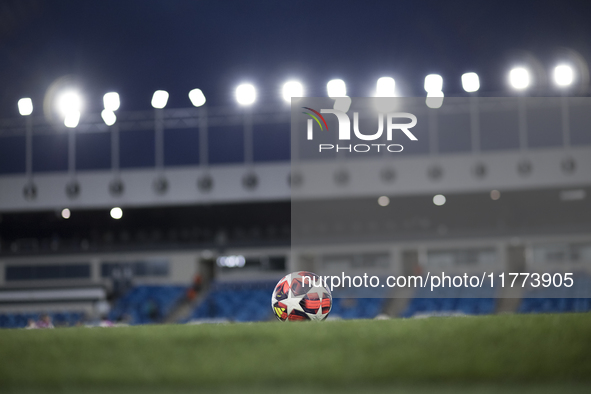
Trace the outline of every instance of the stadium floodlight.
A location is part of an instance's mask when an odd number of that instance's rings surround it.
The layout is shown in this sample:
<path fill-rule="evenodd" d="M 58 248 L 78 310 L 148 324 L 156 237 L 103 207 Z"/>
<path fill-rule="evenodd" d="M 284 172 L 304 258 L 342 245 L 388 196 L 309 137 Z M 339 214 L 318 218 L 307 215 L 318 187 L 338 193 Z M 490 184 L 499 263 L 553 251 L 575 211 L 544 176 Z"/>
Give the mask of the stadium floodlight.
<path fill-rule="evenodd" d="M 69 219 L 71 217 L 71 213 L 69 209 L 67 208 L 66 208 L 62 210 L 61 215 L 63 219 Z"/>
<path fill-rule="evenodd" d="M 199 107 L 204 105 L 206 101 L 205 95 L 203 93 L 200 89 L 194 89 L 189 92 L 189 97 L 192 103 L 195 107 Z"/>
<path fill-rule="evenodd" d="M 442 90 L 443 80 L 441 76 L 437 74 L 430 74 L 425 77 L 424 88 L 427 93 L 437 92 L 441 92 Z"/>
<path fill-rule="evenodd" d="M 115 207 L 111 209 L 110 214 L 112 218 L 117 220 L 122 218 L 123 214 L 123 213 L 122 209 L 118 207 Z"/>
<path fill-rule="evenodd" d="M 158 109 L 162 109 L 166 106 L 169 96 L 168 92 L 167 92 L 163 90 L 158 90 L 154 92 L 151 103 L 152 107 Z"/>
<path fill-rule="evenodd" d="M 438 194 L 433 197 L 433 203 L 437 206 L 441 206 L 445 204 L 446 203 L 446 199 L 444 195 Z"/>
<path fill-rule="evenodd" d="M 255 87 L 251 84 L 240 84 L 236 89 L 235 94 L 237 102 L 241 105 L 249 105 L 253 104 L 256 100 L 256 91 Z"/>
<path fill-rule="evenodd" d="M 79 116 L 82 105 L 82 101 L 80 96 L 77 92 L 73 91 L 68 91 L 60 95 L 57 102 L 58 110 L 66 117 L 71 114 L 78 113 L 78 118 Z"/>
<path fill-rule="evenodd" d="M 64 121 L 64 125 L 69 128 L 75 128 L 78 126 L 80 118 L 80 112 L 78 111 L 71 111 L 65 115 Z"/>
<path fill-rule="evenodd" d="M 282 97 L 286 102 L 290 103 L 292 97 L 303 97 L 304 93 L 303 92 L 303 87 L 301 83 L 296 81 L 288 81 L 283 85 L 282 92 Z"/>
<path fill-rule="evenodd" d="M 340 79 L 336 79 L 329 81 L 327 84 L 327 88 L 328 96 L 331 98 L 343 97 L 347 97 L 346 85 L 344 81 Z"/>
<path fill-rule="evenodd" d="M 114 92 L 109 92 L 104 95 L 103 100 L 105 110 L 108 110 L 113 112 L 118 110 L 120 106 L 120 98 L 118 93 Z"/>
<path fill-rule="evenodd" d="M 116 123 L 117 118 L 114 112 L 110 110 L 106 109 L 101 112 L 101 116 L 103 120 L 107 126 L 111 126 Z"/>
<path fill-rule="evenodd" d="M 228 268 L 237 267 L 244 267 L 245 265 L 245 257 L 241 255 L 233 255 L 231 256 L 221 256 L 216 259 L 216 262 L 218 266 L 223 267 L 230 267 Z"/>
<path fill-rule="evenodd" d="M 388 77 L 382 77 L 377 80 L 376 95 L 378 97 L 395 97 L 395 82 L 394 78 Z"/>
<path fill-rule="evenodd" d="M 344 97 L 336 97 L 334 102 L 333 109 L 341 111 L 345 113 L 347 113 L 349 110 L 352 103 L 352 99 L 350 97 L 346 96 Z"/>
<path fill-rule="evenodd" d="M 18 107 L 20 115 L 24 116 L 28 116 L 32 114 L 33 110 L 33 104 L 31 99 L 29 98 L 23 98 L 18 101 Z"/>
<path fill-rule="evenodd" d="M 515 89 L 521 90 L 526 88 L 530 85 L 531 81 L 530 72 L 525 68 L 521 67 L 517 67 L 510 70 L 509 75 L 509 82 L 511 86 Z"/>
<path fill-rule="evenodd" d="M 470 93 L 478 91 L 480 87 L 479 78 L 477 74 L 473 72 L 468 72 L 470 73 L 464 73 L 461 77 L 462 86 L 465 91 Z"/>
<path fill-rule="evenodd" d="M 554 68 L 554 75 L 553 73 L 555 83 L 559 86 L 564 87 L 568 86 L 572 84 L 574 79 L 574 73 L 572 67 L 565 65 L 559 65 Z"/>
<path fill-rule="evenodd" d="M 440 91 L 435 91 L 437 92 L 428 92 L 426 100 L 426 104 L 429 108 L 436 109 L 441 107 L 444 99 L 444 93 Z"/>

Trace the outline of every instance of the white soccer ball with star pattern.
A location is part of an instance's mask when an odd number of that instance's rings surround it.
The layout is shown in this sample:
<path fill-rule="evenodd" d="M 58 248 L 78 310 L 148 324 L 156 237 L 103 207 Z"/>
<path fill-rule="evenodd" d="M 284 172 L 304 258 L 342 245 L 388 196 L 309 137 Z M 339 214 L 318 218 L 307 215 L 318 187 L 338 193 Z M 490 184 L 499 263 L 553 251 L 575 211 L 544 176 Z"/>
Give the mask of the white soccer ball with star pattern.
<path fill-rule="evenodd" d="M 313 273 L 306 271 L 297 271 L 289 274 L 283 277 L 277 284 L 273 292 L 271 301 L 274 314 L 281 321 L 298 321 L 311 320 L 322 321 L 327 317 L 332 307 L 332 296 L 330 291 L 324 284 L 321 277 Z"/>

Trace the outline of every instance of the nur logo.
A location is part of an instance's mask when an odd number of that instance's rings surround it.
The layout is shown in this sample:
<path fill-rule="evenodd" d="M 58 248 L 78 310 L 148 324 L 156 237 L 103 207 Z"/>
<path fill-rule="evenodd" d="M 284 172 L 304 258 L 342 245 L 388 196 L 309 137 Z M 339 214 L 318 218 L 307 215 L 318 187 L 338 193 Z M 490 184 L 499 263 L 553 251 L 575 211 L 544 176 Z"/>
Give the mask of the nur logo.
<path fill-rule="evenodd" d="M 412 141 L 418 140 L 415 136 L 409 129 L 417 125 L 417 117 L 410 113 L 401 112 L 397 113 L 389 113 L 385 114 L 381 113 L 378 116 L 378 130 L 373 134 L 362 134 L 359 128 L 359 112 L 353 112 L 353 131 L 356 138 L 365 141 L 373 141 L 378 139 L 383 135 L 384 129 L 384 117 L 386 117 L 386 136 L 388 141 L 391 141 L 395 130 L 400 130 Z M 351 140 L 351 122 L 349 117 L 345 112 L 334 109 L 321 109 L 320 112 L 308 107 L 302 107 L 311 112 L 301 112 L 311 117 L 307 122 L 307 140 L 313 140 L 314 132 L 313 128 L 315 120 L 322 132 L 325 127 L 328 132 L 328 126 L 326 121 L 322 114 L 332 114 L 336 116 L 338 121 L 338 139 L 342 141 Z M 353 151 L 362 153 L 367 152 L 375 148 L 379 153 L 382 146 L 388 151 L 394 153 L 403 151 L 403 146 L 399 144 L 365 144 L 347 145 L 319 144 L 319 151 L 336 149 L 337 152 L 341 150 Z M 395 119 L 407 119 L 411 121 L 407 123 L 395 123 Z"/>

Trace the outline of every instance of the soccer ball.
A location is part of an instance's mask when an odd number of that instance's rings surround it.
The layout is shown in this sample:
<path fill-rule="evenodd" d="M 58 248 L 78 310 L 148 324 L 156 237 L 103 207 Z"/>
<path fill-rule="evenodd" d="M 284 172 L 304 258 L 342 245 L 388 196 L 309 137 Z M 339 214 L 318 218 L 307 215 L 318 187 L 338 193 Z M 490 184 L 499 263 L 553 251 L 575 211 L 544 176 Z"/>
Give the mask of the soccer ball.
<path fill-rule="evenodd" d="M 278 283 L 273 291 L 271 303 L 274 314 L 281 321 L 297 321 L 310 320 L 323 321 L 328 315 L 332 306 L 332 296 L 330 291 L 327 287 L 323 286 L 322 278 L 315 274 L 307 271 L 300 271 L 291 273 L 283 277 Z"/>

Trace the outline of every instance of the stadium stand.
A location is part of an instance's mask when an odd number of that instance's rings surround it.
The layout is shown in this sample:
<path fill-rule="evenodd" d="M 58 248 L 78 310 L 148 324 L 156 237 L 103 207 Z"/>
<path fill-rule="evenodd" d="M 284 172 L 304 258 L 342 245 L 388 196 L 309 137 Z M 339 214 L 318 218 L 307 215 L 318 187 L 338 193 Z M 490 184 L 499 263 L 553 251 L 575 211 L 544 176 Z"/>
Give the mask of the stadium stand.
<path fill-rule="evenodd" d="M 109 320 L 116 321 L 124 321 L 130 324 L 147 324 L 160 322 L 172 311 L 174 307 L 182 298 L 186 292 L 187 287 L 183 286 L 157 285 L 141 285 L 133 288 L 122 297 L 118 299 L 109 314 Z"/>
<path fill-rule="evenodd" d="M 371 319 L 384 312 L 384 308 L 386 303 L 386 297 L 388 297 L 389 288 L 374 288 L 352 287 L 347 289 L 341 288 L 337 288 L 333 290 L 333 303 L 330 315 L 331 318 L 351 319 Z M 386 277 L 379 277 L 382 283 L 386 281 Z"/>
<path fill-rule="evenodd" d="M 333 306 L 331 312 L 331 317 L 339 317 L 343 319 L 369 319 L 374 318 L 382 312 L 385 304 L 385 299 L 379 298 L 361 298 L 357 299 L 339 298 L 333 298 Z"/>
<path fill-rule="evenodd" d="M 272 311 L 270 305 L 270 300 L 275 284 L 271 282 L 223 283 L 218 283 L 213 284 L 209 293 L 203 301 L 196 308 L 188 320 L 225 319 L 238 322 L 261 321 L 272 319 Z"/>
<path fill-rule="evenodd" d="M 401 317 L 411 317 L 419 315 L 458 314 L 490 314 L 494 313 L 495 307 L 495 288 L 479 288 L 445 287 L 436 289 L 432 292 L 427 288 L 422 288 L 418 289 L 416 295 L 410 302 L 407 308 L 401 315 Z"/>
<path fill-rule="evenodd" d="M 557 288 L 553 287 L 544 288 L 544 287 L 531 290 L 525 293 L 518 310 L 519 313 L 545 313 L 568 312 L 586 312 L 591 311 L 591 276 L 581 274 L 577 274 L 577 280 L 573 282 L 573 286 L 568 288 L 564 287 Z"/>
<path fill-rule="evenodd" d="M 490 314 L 494 312 L 495 302 L 493 298 L 414 298 L 406 309 L 401 315 L 401 317 L 411 317 L 426 314 Z"/>
<path fill-rule="evenodd" d="M 518 310 L 519 313 L 546 313 L 569 312 L 587 312 L 591 311 L 591 298 L 524 298 Z"/>
<path fill-rule="evenodd" d="M 56 327 L 61 326 L 74 326 L 84 321 L 84 313 L 80 312 L 55 312 L 53 313 L 25 313 L 3 314 L 0 315 L 0 327 L 5 328 L 22 328 L 26 327 L 29 320 L 39 321 L 43 315 L 48 315 Z"/>
<path fill-rule="evenodd" d="M 272 319 L 273 315 L 270 305 L 270 299 L 275 283 L 269 282 L 257 282 L 219 283 L 214 284 L 209 294 L 195 309 L 188 321 L 222 319 L 239 322 L 256 321 L 263 321 Z M 382 312 L 385 300 L 380 298 L 370 298 L 348 299 L 334 298 L 330 316 L 346 319 L 374 318 Z"/>

